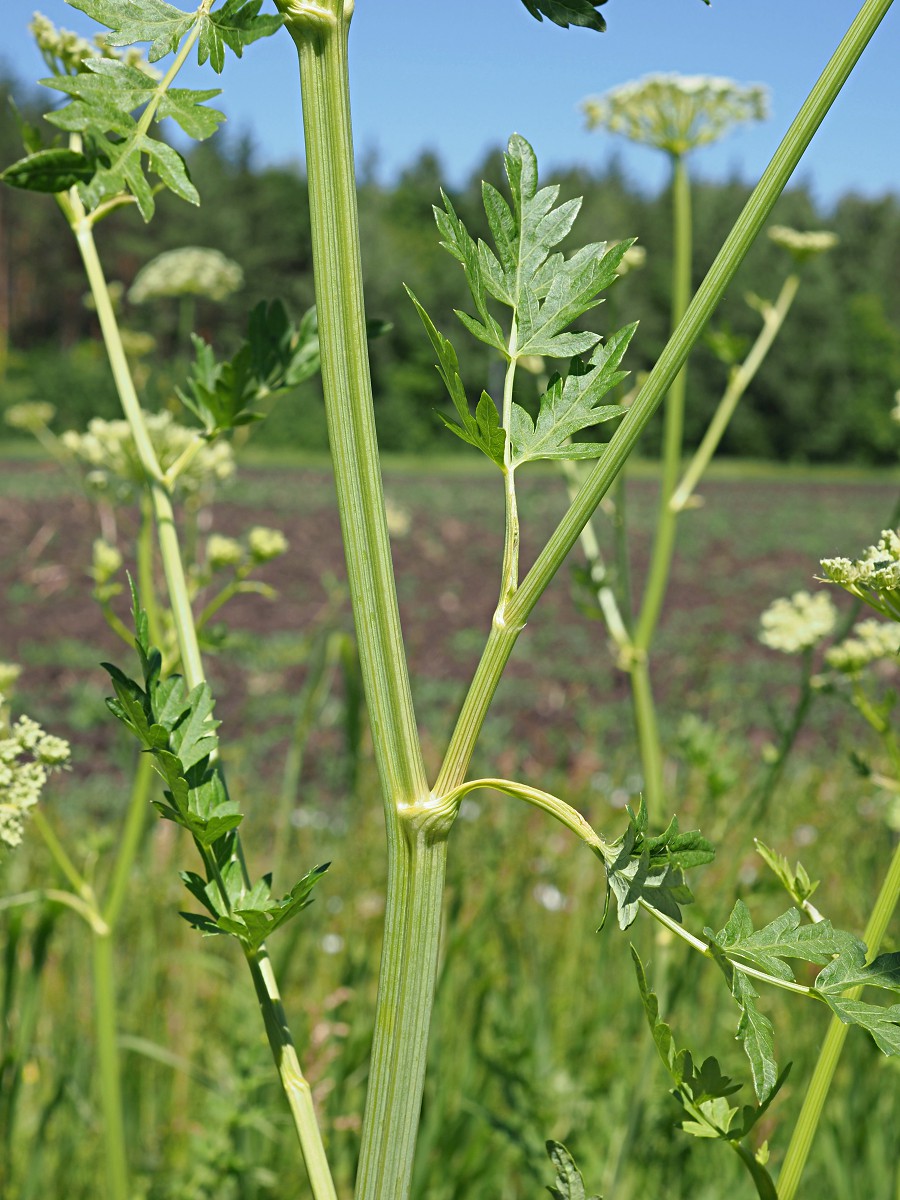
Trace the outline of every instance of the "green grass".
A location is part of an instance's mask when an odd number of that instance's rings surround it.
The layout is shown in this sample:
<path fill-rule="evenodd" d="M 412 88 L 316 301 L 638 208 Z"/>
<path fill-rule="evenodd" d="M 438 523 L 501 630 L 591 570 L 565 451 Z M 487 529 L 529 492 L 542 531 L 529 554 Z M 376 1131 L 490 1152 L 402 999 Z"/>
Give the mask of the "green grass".
<path fill-rule="evenodd" d="M 549 1179 L 542 1142 L 552 1136 L 571 1146 L 590 1189 L 618 1199 L 718 1200 L 752 1194 L 726 1149 L 683 1136 L 639 1005 L 625 938 L 612 926 L 598 934 L 604 894 L 595 860 L 547 820 L 499 795 L 479 793 L 468 802 L 451 842 L 444 951 L 413 1194 L 433 1200 L 513 1200 L 539 1196 Z M 657 663 L 672 808 L 721 842 L 718 861 L 698 874 L 690 927 L 721 926 L 738 894 L 762 921 L 787 905 L 751 848 L 756 833 L 823 880 L 815 900 L 835 922 L 859 931 L 891 852 L 882 795 L 849 764 L 850 749 L 871 746 L 850 711 L 821 699 L 762 829 L 740 820 L 741 806 L 762 769 L 760 746 L 771 734 L 766 705 L 789 704 L 797 666 L 756 643 L 757 615 L 775 595 L 810 586 L 820 553 L 855 553 L 876 536 L 895 496 L 891 478 L 860 479 L 803 470 L 712 480 L 706 507 L 686 517 Z M 306 650 L 291 622 L 316 612 L 325 594 L 315 571 L 341 568 L 324 466 L 249 465 L 215 510 L 215 526 L 231 532 L 261 521 L 285 527 L 302 560 L 272 571 L 280 600 L 246 599 L 235 610 L 236 654 L 212 659 L 231 787 L 244 806 L 251 871 L 266 870 L 282 851 L 288 863 L 277 891 L 317 862 L 333 861 L 311 910 L 272 941 L 288 1013 L 314 1087 L 342 1195 L 350 1195 L 365 1086 L 384 885 L 383 827 L 367 737 L 357 787 L 346 785 L 343 693 L 336 682 L 308 748 L 291 827 L 276 825 L 281 768 L 306 667 Z M 167 822 L 153 822 L 139 857 L 117 951 L 131 1157 L 141 1200 L 260 1200 L 305 1192 L 290 1124 L 270 1068 L 255 1001 L 226 965 L 235 948 L 196 936 L 177 915 L 187 899 L 176 872 L 195 865 L 185 838 Z M 0 1141 L 0 1194 L 19 1197 L 96 1197 L 103 1161 L 90 1026 L 89 936 L 72 912 L 34 907 L 0 912 L 4 933 L 0 1095 L 15 1101 Z M 66 537 L 69 485 L 57 474 L 30 467 L 0 472 L 3 498 L 40 523 L 61 523 L 39 566 L 71 554 L 69 589 L 45 594 L 11 552 L 0 558 L 7 625 L 2 657 L 22 661 L 21 707 L 76 741 L 75 771 L 55 779 L 44 806 L 78 863 L 102 884 L 124 805 L 131 753 L 103 712 L 100 657 L 128 658 L 93 614 L 79 554 L 94 531 Z M 578 616 L 562 576 L 533 615 L 480 746 L 475 771 L 514 775 L 557 790 L 610 836 L 624 826 L 622 806 L 639 786 L 625 680 L 610 665 L 602 627 Z M 497 539 L 485 530 L 500 499 L 491 474 L 458 471 L 388 463 L 387 493 L 414 516 L 410 532 L 396 541 L 405 629 L 413 650 L 414 687 L 430 763 L 436 762 L 482 636 L 496 587 Z M 804 1184 L 804 1194 L 843 1197 L 895 1200 L 899 1179 L 895 1119 L 898 1070 L 854 1030 Z M 748 1080 L 734 1032 L 737 1013 L 717 972 L 639 923 L 631 931 L 655 987 L 667 982 L 666 1014 L 680 1043 Z M 765 1000 L 778 1032 L 779 1061 L 794 1060 L 793 1076 L 760 1132 L 780 1159 L 828 1017 L 824 1009 L 775 995 Z M 677 758 L 675 733 L 687 711 L 702 715 L 729 743 L 733 786 L 713 801 L 705 771 Z M 33 838 L 0 865 L 2 895 L 59 883 L 49 858 Z M 537 472 L 523 499 L 526 548 L 562 509 L 563 491 L 555 475 Z M 647 544 L 653 488 L 637 473 L 629 506 L 639 547 Z M 436 605 L 450 632 L 440 645 L 426 613 Z M 10 602 L 17 588 L 28 593 L 24 615 Z"/>

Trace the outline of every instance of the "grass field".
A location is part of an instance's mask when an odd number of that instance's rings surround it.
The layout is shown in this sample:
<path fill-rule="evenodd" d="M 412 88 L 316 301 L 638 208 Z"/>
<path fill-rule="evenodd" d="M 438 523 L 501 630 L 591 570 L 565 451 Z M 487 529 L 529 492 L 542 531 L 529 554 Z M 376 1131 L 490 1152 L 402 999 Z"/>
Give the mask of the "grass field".
<path fill-rule="evenodd" d="M 483 794 L 468 803 L 451 844 L 445 944 L 414 1193 L 432 1200 L 537 1198 L 549 1179 L 542 1142 L 552 1136 L 571 1145 L 590 1189 L 615 1200 L 751 1195 L 726 1149 L 683 1136 L 639 1006 L 625 939 L 612 927 L 597 935 L 604 899 L 595 863 L 556 828 L 498 796 Z M 896 501 L 895 477 L 745 468 L 715 475 L 701 491 L 706 504 L 685 516 L 653 673 L 660 700 L 670 809 L 720 842 L 720 857 L 698 877 L 690 927 L 721 926 L 738 894 L 766 919 L 787 906 L 751 848 L 756 833 L 822 879 L 816 902 L 835 922 L 860 931 L 891 849 L 883 794 L 851 765 L 851 751 L 875 752 L 855 714 L 827 697 L 818 701 L 761 826 L 740 820 L 773 736 L 772 713 L 790 710 L 799 664 L 758 644 L 758 614 L 777 596 L 812 587 L 820 556 L 856 554 L 877 537 Z M 209 665 L 232 786 L 243 803 L 247 849 L 258 867 L 286 864 L 281 889 L 316 862 L 333 862 L 313 909 L 273 943 L 301 1053 L 315 1086 L 342 1193 L 349 1194 L 362 1104 L 380 930 L 383 864 L 381 813 L 367 739 L 354 733 L 352 705 L 339 681 L 322 701 L 287 824 L 278 825 L 283 769 L 310 660 L 309 628 L 350 629 L 328 466 L 278 459 L 246 466 L 212 511 L 212 528 L 234 535 L 257 523 L 284 529 L 292 551 L 264 571 L 278 598 L 239 597 L 225 610 L 232 641 Z M 117 954 L 126 1058 L 127 1117 L 134 1172 L 146 1200 L 250 1199 L 303 1194 L 289 1124 L 274 1086 L 255 1003 L 232 950 L 197 938 L 176 915 L 185 898 L 176 871 L 192 865 L 190 848 L 171 825 L 149 825 Z M 132 666 L 92 600 L 86 570 L 96 526 L 93 510 L 55 466 L 19 456 L 5 460 L 0 477 L 1 658 L 24 666 L 15 706 L 74 742 L 72 773 L 55 781 L 44 806 L 79 861 L 102 879 L 126 801 L 133 754 L 106 712 L 104 658 Z M 76 1199 L 96 1195 L 101 1151 L 93 1074 L 87 934 L 71 914 L 49 905 L 5 911 L 3 1078 L 16 1097 L 1 1138 L 3 1195 Z M 565 571 L 544 597 L 519 645 L 478 749 L 475 774 L 514 775 L 565 796 L 611 836 L 624 826 L 622 809 L 640 790 L 626 678 L 611 663 L 602 626 L 579 612 Z M 394 540 L 401 609 L 429 768 L 436 766 L 496 603 L 503 499 L 493 475 L 426 461 L 388 465 L 385 482 L 399 532 Z M 857 1032 L 851 1037 L 802 1195 L 895 1200 L 900 1191 L 897 1068 Z M 679 1041 L 746 1080 L 731 1003 L 711 965 L 692 962 L 639 923 L 632 930 Z M 760 1131 L 782 1155 L 827 1015 L 775 996 L 770 1003 L 781 1061 L 795 1060 L 793 1076 Z M 525 564 L 565 506 L 565 489 L 556 473 L 535 471 L 521 498 Z M 58 884 L 45 851 L 35 839 L 1 864 L 0 894 Z M 649 546 L 655 494 L 652 478 L 640 468 L 629 482 L 627 500 L 639 587 Z M 679 731 L 688 713 L 707 721 L 727 789 L 700 763 L 679 756 Z M 121 530 L 134 528 L 134 514 L 120 513 Z M 348 772 L 347 736 L 358 761 Z"/>

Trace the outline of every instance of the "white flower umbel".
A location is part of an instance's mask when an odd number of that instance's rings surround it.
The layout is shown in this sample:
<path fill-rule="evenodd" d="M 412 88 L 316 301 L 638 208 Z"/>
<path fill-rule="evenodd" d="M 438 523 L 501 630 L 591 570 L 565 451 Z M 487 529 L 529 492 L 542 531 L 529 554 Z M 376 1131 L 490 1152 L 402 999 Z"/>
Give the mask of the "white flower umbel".
<path fill-rule="evenodd" d="M 161 253 L 145 265 L 138 273 L 128 293 L 129 302 L 139 304 L 161 297 L 199 295 L 218 302 L 223 301 L 243 286 L 244 277 L 241 266 L 217 250 L 201 247 L 189 246 Z"/>
<path fill-rule="evenodd" d="M 762 84 L 741 85 L 727 78 L 670 74 L 655 74 L 615 88 L 601 96 L 583 101 L 582 106 L 590 129 L 599 128 L 679 156 L 697 147 L 717 141 L 739 124 L 766 119 L 769 109 L 769 92 Z"/>
<path fill-rule="evenodd" d="M 90 421 L 86 432 L 68 431 L 61 436 L 61 443 L 82 470 L 88 491 L 113 502 L 128 503 L 136 499 L 145 482 L 145 476 L 128 423 L 124 420 L 111 421 L 95 418 Z M 201 446 L 177 477 L 176 490 L 185 495 L 193 495 L 231 477 L 235 468 L 233 451 L 227 442 L 219 440 Z M 151 440 L 163 471 L 168 470 L 197 439 L 197 432 L 177 423 L 168 412 L 146 415 L 146 422 Z"/>
<path fill-rule="evenodd" d="M 896 621 L 900 621 L 900 536 L 895 530 L 884 530 L 879 541 L 867 549 L 858 560 L 839 557 L 821 560 L 824 581 L 838 584 L 882 614 Z"/>
<path fill-rule="evenodd" d="M 4 421 L 12 428 L 29 432 L 46 427 L 54 417 L 56 410 L 54 406 L 48 402 L 30 401 L 12 405 L 4 412 Z"/>
<path fill-rule="evenodd" d="M 63 739 L 47 734 L 38 723 L 23 715 L 10 725 L 5 695 L 0 691 L 0 845 L 13 849 L 21 843 L 28 811 L 38 802 L 51 770 L 63 766 L 70 757 L 70 745 Z M 7 664 L 0 664 L 0 679 L 8 686 L 14 681 L 19 669 Z"/>
<path fill-rule="evenodd" d="M 837 616 L 835 606 L 826 592 L 818 592 L 812 595 L 805 591 L 798 591 L 789 598 L 777 598 L 761 616 L 760 620 L 762 628 L 759 637 L 760 641 L 769 648 L 789 654 L 798 653 L 816 645 L 833 631 Z"/>
<path fill-rule="evenodd" d="M 856 676 L 872 663 L 881 660 L 896 658 L 900 649 L 900 631 L 896 624 L 879 621 L 875 619 L 867 619 L 855 625 L 850 637 L 827 650 L 825 657 L 827 665 L 838 672 L 851 676 Z"/>
<path fill-rule="evenodd" d="M 768 236 L 775 244 L 787 250 L 797 263 L 802 262 L 834 248 L 839 242 L 838 235 L 830 231 L 799 231 L 783 225 L 774 225 L 768 231 Z"/>

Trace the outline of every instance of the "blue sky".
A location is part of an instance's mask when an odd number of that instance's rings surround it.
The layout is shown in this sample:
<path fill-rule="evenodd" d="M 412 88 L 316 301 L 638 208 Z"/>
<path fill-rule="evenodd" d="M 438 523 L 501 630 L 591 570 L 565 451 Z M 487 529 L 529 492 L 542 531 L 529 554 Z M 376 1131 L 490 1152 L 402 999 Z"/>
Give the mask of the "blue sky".
<path fill-rule="evenodd" d="M 542 165 L 600 164 L 617 152 L 630 176 L 650 188 L 662 182 L 665 166 L 658 154 L 585 129 L 577 104 L 585 97 L 650 72 L 707 73 L 767 84 L 773 95 L 770 121 L 739 132 L 696 155 L 696 172 L 718 179 L 736 173 L 749 180 L 759 175 L 789 122 L 859 6 L 848 0 L 715 0 L 710 9 L 698 0 L 610 0 L 604 9 L 610 28 L 606 34 L 535 23 L 518 0 L 357 0 L 350 45 L 357 154 L 377 154 L 379 173 L 388 179 L 426 147 L 437 152 L 454 182 L 464 179 L 489 148 L 502 144 L 516 130 L 533 142 Z M 851 188 L 869 195 L 900 191 L 900 8 L 892 9 L 802 163 L 798 173 L 825 205 Z M 217 104 L 228 115 L 231 134 L 249 134 L 263 163 L 302 159 L 296 56 L 290 38 L 284 33 L 249 48 L 242 62 L 231 61 L 220 81 L 196 69 L 182 79 L 187 85 L 225 88 Z M 44 69 L 25 29 L 35 7 L 65 27 L 88 33 L 92 23 L 61 0 L 3 0 L 6 31 L 0 54 L 21 78 L 37 78 Z"/>

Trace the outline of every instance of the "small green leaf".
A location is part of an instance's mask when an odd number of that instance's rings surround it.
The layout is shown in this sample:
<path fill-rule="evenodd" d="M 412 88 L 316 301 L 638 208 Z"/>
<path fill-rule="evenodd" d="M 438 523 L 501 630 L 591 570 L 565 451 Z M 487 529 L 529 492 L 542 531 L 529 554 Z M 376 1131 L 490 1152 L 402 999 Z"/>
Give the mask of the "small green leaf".
<path fill-rule="evenodd" d="M 603 1200 L 598 1196 L 587 1197 L 582 1176 L 569 1152 L 563 1144 L 549 1139 L 545 1145 L 549 1157 L 556 1172 L 555 1186 L 548 1186 L 547 1190 L 555 1200 Z"/>
<path fill-rule="evenodd" d="M 521 0 L 529 13 L 539 21 L 543 20 L 545 16 L 556 25 L 567 28 L 571 25 L 589 28 L 601 32 L 606 31 L 606 21 L 596 10 L 604 4 L 607 0 Z"/>
<path fill-rule="evenodd" d="M 750 1063 L 755 1092 L 759 1101 L 764 1101 L 771 1095 L 778 1081 L 778 1071 L 774 1053 L 774 1030 L 770 1021 L 759 1009 L 756 1003 L 758 995 L 747 976 L 736 969 L 733 973 L 732 991 L 741 1008 L 741 1017 L 738 1025 L 737 1036 L 742 1043 Z"/>
<path fill-rule="evenodd" d="M 227 0 L 217 9 L 201 16 L 198 46 L 198 60 L 201 65 L 209 59 L 211 65 L 218 74 L 224 69 L 226 45 L 238 58 L 242 57 L 244 47 L 258 39 L 275 33 L 283 23 L 284 17 L 279 14 L 268 14 L 258 15 L 263 0 Z"/>
<path fill-rule="evenodd" d="M 47 193 L 56 193 L 65 191 L 77 184 L 89 181 L 97 166 L 83 154 L 69 149 L 57 148 L 38 150 L 10 165 L 0 175 L 0 180 L 13 187 Z"/>
<path fill-rule="evenodd" d="M 861 943 L 851 934 L 834 929 L 829 920 L 824 920 L 814 923 L 803 923 L 800 911 L 792 908 L 758 931 L 754 931 L 750 913 L 743 901 L 738 900 L 726 925 L 715 937 L 717 945 L 731 957 L 740 959 L 779 979 L 794 980 L 794 972 L 783 959 L 797 959 L 820 965 L 829 963 L 836 955 L 864 952 Z"/>
<path fill-rule="evenodd" d="M 572 443 L 568 440 L 575 433 L 621 415 L 625 410 L 619 405 L 597 406 L 603 396 L 627 375 L 617 368 L 637 327 L 636 322 L 614 334 L 606 344 L 598 347 L 587 364 L 574 358 L 565 381 L 557 374 L 551 380 L 547 391 L 541 398 L 537 420 L 533 423 L 530 417 L 519 405 L 514 405 L 510 434 L 513 445 L 513 465 L 540 459 L 572 459 L 598 456 L 604 450 L 601 443 Z"/>
<path fill-rule="evenodd" d="M 891 1056 L 900 1056 L 900 1004 L 884 1007 L 828 993 L 823 996 L 828 1005 L 843 1023 L 858 1025 L 870 1034 L 884 1054 Z"/>

